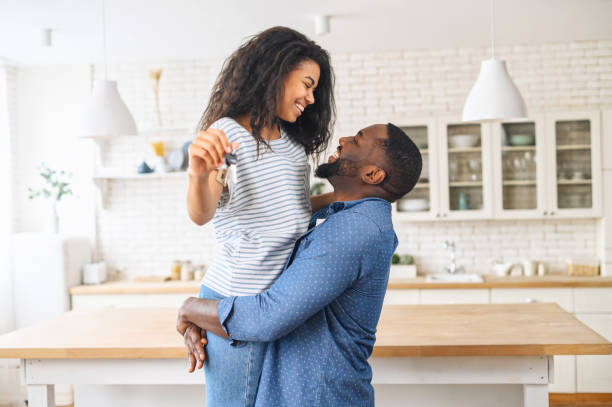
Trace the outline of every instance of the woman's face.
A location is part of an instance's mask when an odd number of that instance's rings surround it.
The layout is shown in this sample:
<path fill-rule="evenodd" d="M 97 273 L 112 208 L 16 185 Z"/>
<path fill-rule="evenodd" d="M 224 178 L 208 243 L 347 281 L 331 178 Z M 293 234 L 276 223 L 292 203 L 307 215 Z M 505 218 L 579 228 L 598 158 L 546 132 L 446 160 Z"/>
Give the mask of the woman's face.
<path fill-rule="evenodd" d="M 318 64 L 311 60 L 305 60 L 286 76 L 284 83 L 284 92 L 280 95 L 277 107 L 277 114 L 280 119 L 289 122 L 295 122 L 302 114 L 307 107 L 315 102 L 314 95 L 314 91 L 318 84 L 320 75 L 320 69 Z"/>

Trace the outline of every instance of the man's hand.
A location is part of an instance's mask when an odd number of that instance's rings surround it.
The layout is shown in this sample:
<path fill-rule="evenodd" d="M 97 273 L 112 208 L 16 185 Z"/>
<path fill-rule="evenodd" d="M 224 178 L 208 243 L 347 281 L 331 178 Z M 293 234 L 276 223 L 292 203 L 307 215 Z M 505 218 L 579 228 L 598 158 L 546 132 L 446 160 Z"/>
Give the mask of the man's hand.
<path fill-rule="evenodd" d="M 176 328 L 179 333 L 184 337 L 186 330 L 189 326 L 191 322 L 188 318 L 187 311 L 188 311 L 189 303 L 194 300 L 198 299 L 194 297 L 188 297 L 183 303 L 178 312 L 177 319 Z"/>
<path fill-rule="evenodd" d="M 196 367 L 196 359 L 197 361 L 197 369 L 201 369 L 203 365 L 206 356 L 204 346 L 207 342 L 206 335 L 206 331 L 189 322 L 184 335 L 185 348 L 186 346 L 188 360 L 190 365 L 188 372 L 190 373 L 194 371 Z"/>

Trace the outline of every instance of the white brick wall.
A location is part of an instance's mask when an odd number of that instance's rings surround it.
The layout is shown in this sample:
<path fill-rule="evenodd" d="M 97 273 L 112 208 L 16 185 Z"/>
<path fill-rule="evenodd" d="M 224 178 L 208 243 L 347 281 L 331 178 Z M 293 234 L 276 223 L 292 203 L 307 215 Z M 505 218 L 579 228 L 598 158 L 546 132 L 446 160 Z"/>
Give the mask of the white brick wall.
<path fill-rule="evenodd" d="M 406 50 L 393 52 L 338 54 L 332 56 L 337 79 L 336 89 L 338 118 L 335 130 L 336 137 L 352 135 L 354 131 L 371 123 L 393 121 L 400 117 L 460 113 L 465 98 L 478 74 L 481 60 L 489 57 L 489 50 L 482 48 L 436 50 Z M 110 182 L 108 206 L 97 218 L 97 257 L 124 271 L 125 276 L 167 274 L 172 259 L 190 259 L 197 263 L 210 261 L 215 251 L 214 235 L 211 226 L 197 227 L 188 220 L 185 205 L 186 180 L 182 178 L 154 180 L 118 180 Z M 551 220 L 511 222 L 502 221 L 403 223 L 396 226 L 400 243 L 399 251 L 414 254 L 422 270 L 429 272 L 439 270 L 447 258 L 441 242 L 451 239 L 457 242 L 458 262 L 477 272 L 488 272 L 491 259 L 513 261 L 528 257 L 547 262 L 553 271 L 562 271 L 564 256 L 597 256 L 597 241 L 602 238 L 595 220 Z M 612 107 L 612 41 L 587 41 L 553 44 L 497 47 L 497 56 L 507 61 L 509 71 L 524 96 L 529 109 L 540 110 Z M 209 91 L 223 61 L 211 60 L 167 61 L 162 64 L 132 63 L 109 67 L 109 78 L 118 80 L 120 92 L 136 119 L 140 129 L 154 128 L 156 124 L 153 96 L 148 69 L 164 68 L 160 85 L 160 102 L 164 127 L 194 129 L 207 100 Z M 137 139 L 122 139 L 108 146 L 105 152 L 105 161 L 114 167 L 133 169 L 143 157 L 151 155 L 148 145 L 156 137 L 142 136 Z M 163 137 L 176 147 L 191 137 L 187 130 Z M 95 71 L 98 76 L 103 72 L 99 67 Z"/>

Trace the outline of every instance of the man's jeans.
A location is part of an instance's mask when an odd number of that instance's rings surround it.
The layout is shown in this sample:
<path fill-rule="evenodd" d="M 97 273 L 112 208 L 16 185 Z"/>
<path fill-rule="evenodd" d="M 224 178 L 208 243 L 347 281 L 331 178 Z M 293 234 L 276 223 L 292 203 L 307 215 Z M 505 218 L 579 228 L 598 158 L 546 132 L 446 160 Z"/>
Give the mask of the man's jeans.
<path fill-rule="evenodd" d="M 230 341 L 207 332 L 207 338 L 208 342 L 205 348 L 206 356 L 204 365 L 206 384 L 206 407 L 250 407 L 254 405 L 259 380 L 261 374 L 266 342 L 240 342 L 234 345 L 230 345 Z M 225 297 L 202 284 L 198 298 L 221 299 Z"/>

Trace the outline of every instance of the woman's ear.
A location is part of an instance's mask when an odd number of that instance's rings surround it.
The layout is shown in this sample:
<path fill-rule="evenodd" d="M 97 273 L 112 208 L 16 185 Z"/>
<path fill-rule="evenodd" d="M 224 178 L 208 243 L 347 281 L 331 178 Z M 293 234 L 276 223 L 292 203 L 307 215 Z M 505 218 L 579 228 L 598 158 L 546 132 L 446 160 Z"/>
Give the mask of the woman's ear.
<path fill-rule="evenodd" d="M 372 165 L 368 165 L 365 169 L 364 173 L 363 173 L 361 178 L 364 183 L 373 185 L 380 184 L 386 177 L 386 172 L 382 169 L 378 167 Z"/>

